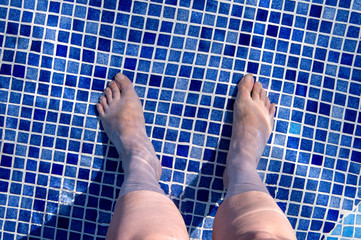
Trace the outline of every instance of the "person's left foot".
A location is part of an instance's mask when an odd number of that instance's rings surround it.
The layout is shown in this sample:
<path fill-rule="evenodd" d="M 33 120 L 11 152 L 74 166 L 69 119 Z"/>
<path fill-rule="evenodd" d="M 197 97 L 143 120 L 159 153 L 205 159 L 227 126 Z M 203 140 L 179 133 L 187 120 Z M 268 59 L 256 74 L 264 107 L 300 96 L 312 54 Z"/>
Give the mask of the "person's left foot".
<path fill-rule="evenodd" d="M 142 105 L 130 81 L 125 75 L 118 73 L 115 78 L 104 91 L 105 96 L 100 97 L 99 103 L 96 105 L 103 127 L 111 141 L 115 146 L 124 161 L 122 163 L 123 169 L 126 173 L 130 170 L 136 170 L 143 167 L 143 172 L 152 169 L 158 182 L 161 174 L 161 165 L 157 157 L 153 147 L 148 138 L 146 133 Z"/>

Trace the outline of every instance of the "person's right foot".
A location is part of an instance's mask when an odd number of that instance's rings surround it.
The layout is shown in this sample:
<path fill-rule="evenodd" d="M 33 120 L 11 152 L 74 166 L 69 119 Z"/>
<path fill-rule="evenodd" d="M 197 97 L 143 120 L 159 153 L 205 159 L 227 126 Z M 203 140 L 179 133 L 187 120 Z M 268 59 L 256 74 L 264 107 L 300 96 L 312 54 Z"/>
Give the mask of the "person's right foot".
<path fill-rule="evenodd" d="M 262 87 L 260 82 L 254 83 L 253 75 L 249 74 L 244 76 L 238 84 L 238 93 L 234 104 L 232 133 L 229 151 L 227 158 L 226 168 L 224 172 L 224 184 L 227 189 L 231 177 L 238 173 L 237 169 L 242 169 L 247 168 L 256 169 L 260 158 L 262 154 L 273 127 L 273 120 L 275 112 L 275 104 L 271 104 L 269 99 L 266 95 L 266 91 Z"/>

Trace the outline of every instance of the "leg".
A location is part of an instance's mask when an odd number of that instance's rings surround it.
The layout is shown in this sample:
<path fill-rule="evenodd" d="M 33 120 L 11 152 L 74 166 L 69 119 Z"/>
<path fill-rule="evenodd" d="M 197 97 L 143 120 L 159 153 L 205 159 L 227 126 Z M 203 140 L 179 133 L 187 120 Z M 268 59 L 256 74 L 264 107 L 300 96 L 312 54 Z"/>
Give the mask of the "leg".
<path fill-rule="evenodd" d="M 165 196 L 158 183 L 161 173 L 161 166 L 153 147 L 148 138 L 145 129 L 145 124 L 142 107 L 141 103 L 129 79 L 124 75 L 119 73 L 104 91 L 105 95 L 101 97 L 97 107 L 103 127 L 122 158 L 122 166 L 125 173 L 125 178 L 110 226 L 107 235 L 107 239 L 120 239 L 124 240 L 131 239 L 189 239 L 187 231 L 181 215 L 176 207 L 170 199 Z"/>
<path fill-rule="evenodd" d="M 215 218 L 213 234 L 214 239 L 296 239 L 294 232 L 289 222 L 284 214 L 270 195 L 258 175 L 256 170 L 258 163 L 273 127 L 273 118 L 275 111 L 275 105 L 270 103 L 265 91 L 259 82 L 254 83 L 252 75 L 246 75 L 238 85 L 238 94 L 234 106 L 234 115 L 232 135 L 224 176 L 224 184 L 227 189 L 227 193 L 224 201 L 218 210 Z"/>

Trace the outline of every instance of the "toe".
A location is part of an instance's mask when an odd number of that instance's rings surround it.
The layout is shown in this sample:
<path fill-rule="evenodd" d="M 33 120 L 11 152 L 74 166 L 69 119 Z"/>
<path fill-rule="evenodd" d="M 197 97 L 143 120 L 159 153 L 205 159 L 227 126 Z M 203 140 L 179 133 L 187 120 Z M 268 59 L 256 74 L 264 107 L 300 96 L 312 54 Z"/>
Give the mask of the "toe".
<path fill-rule="evenodd" d="M 253 74 L 248 74 L 246 75 L 240 80 L 238 84 L 238 88 L 242 88 L 246 89 L 249 93 L 251 92 L 254 84 L 254 79 L 252 75 Z"/>
<path fill-rule="evenodd" d="M 120 91 L 119 86 L 115 83 L 117 82 L 113 81 L 109 84 L 109 88 L 111 89 L 113 99 L 119 99 L 120 97 Z"/>
<path fill-rule="evenodd" d="M 268 108 L 270 108 L 270 103 L 271 105 L 269 98 L 268 97 L 264 100 L 266 108 L 270 109 Z"/>
<path fill-rule="evenodd" d="M 265 102 L 266 98 L 266 92 L 262 87 L 260 94 L 260 98 L 262 102 Z"/>
<path fill-rule="evenodd" d="M 273 103 L 271 104 L 270 105 L 269 111 L 270 113 L 271 118 L 272 116 L 272 122 L 275 114 L 275 112 L 276 108 L 274 103 Z"/>
<path fill-rule="evenodd" d="M 108 103 L 110 104 L 112 102 L 113 98 L 111 89 L 108 87 L 104 90 L 104 93 L 106 97 Z"/>
<path fill-rule="evenodd" d="M 108 103 L 106 97 L 102 96 L 101 96 L 99 100 L 99 101 L 102 106 L 104 110 L 105 111 L 108 107 Z"/>
<path fill-rule="evenodd" d="M 129 89 L 133 89 L 133 87 L 132 83 L 124 74 L 120 73 L 118 73 L 115 77 L 115 81 L 118 85 L 122 93 L 126 93 Z"/>
<path fill-rule="evenodd" d="M 260 99 L 261 89 L 262 91 L 262 86 L 260 82 L 256 82 L 253 87 L 252 93 L 252 97 L 255 101 L 256 100 Z"/>
<path fill-rule="evenodd" d="M 102 105 L 103 104 L 97 103 L 96 106 L 97 110 L 101 117 L 102 116 L 103 116 L 105 112 L 104 113 L 104 109 Z"/>

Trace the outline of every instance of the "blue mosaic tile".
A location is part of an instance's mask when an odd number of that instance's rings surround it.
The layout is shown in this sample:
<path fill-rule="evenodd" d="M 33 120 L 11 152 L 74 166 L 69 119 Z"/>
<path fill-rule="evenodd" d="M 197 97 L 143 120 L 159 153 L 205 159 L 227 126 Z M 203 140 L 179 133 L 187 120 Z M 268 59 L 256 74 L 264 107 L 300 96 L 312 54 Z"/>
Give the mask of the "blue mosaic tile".
<path fill-rule="evenodd" d="M 222 175 L 231 134 L 232 106 L 236 92 L 236 84 L 246 72 L 253 73 L 267 90 L 271 101 L 277 104 L 274 130 L 258 167 L 260 176 L 294 228 L 298 239 L 360 239 L 358 204 L 360 200 L 358 189 L 361 159 L 361 119 L 359 115 L 361 88 L 361 47 L 360 43 L 361 5 L 360 0 L 348 1 L 323 0 L 305 1 L 193 1 L 108 1 L 84 0 L 62 2 L 5 0 L 0 5 L 0 150 L 0 227 L 3 239 L 32 238 L 91 238 L 104 239 L 118 193 L 124 177 L 115 148 L 109 141 L 98 121 L 94 106 L 107 83 L 121 70 L 131 79 L 144 107 L 147 132 L 161 160 L 163 169 L 160 185 L 179 208 L 185 220 L 190 236 L 195 239 L 211 239 L 213 218 L 223 196 Z"/>

